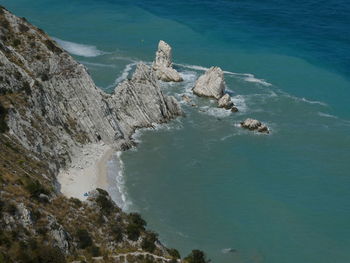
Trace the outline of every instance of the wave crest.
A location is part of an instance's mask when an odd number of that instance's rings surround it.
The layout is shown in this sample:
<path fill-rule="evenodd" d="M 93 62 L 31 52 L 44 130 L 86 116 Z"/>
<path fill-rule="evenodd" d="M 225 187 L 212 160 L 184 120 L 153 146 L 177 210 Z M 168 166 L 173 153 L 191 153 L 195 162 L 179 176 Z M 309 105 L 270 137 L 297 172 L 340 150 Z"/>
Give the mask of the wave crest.
<path fill-rule="evenodd" d="M 105 54 L 107 53 L 100 50 L 98 50 L 95 46 L 91 45 L 88 45 L 71 42 L 59 39 L 60 38 L 53 38 L 60 46 L 68 52 L 74 55 L 86 57 L 95 57 Z"/>

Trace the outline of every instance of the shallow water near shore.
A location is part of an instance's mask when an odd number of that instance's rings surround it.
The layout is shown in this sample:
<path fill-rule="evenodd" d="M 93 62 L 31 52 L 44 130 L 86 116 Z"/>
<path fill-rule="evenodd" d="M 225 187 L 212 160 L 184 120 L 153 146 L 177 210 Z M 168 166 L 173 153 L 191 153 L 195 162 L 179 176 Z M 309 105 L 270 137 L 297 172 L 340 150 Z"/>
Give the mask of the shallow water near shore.
<path fill-rule="evenodd" d="M 203 249 L 214 262 L 265 262 L 269 263 L 350 262 L 350 230 L 348 226 L 350 219 L 350 162 L 350 112 L 349 105 L 350 93 L 349 68 L 350 40 L 346 34 L 350 24 L 347 14 L 350 10 L 349 4 L 342 1 L 331 1 L 320 4 L 313 1 L 297 1 L 300 8 L 294 3 L 269 1 L 262 4 L 256 1 L 200 1 L 174 1 L 167 3 L 154 0 L 150 1 L 58 1 L 0 0 L 11 11 L 44 29 L 88 68 L 97 85 L 107 92 L 112 92 L 117 83 L 131 75 L 138 61 L 152 62 L 159 38 L 169 42 L 173 47 L 175 67 L 184 75 L 184 83 L 163 85 L 163 92 L 177 96 L 180 101 L 182 94 L 190 95 L 197 108 L 182 102 L 186 117 L 136 133 L 135 138 L 139 143 L 137 148 L 121 154 L 110 161 L 108 167 L 111 175 L 117 165 L 121 168 L 115 176 L 118 187 L 111 186 L 113 195 L 119 204 L 129 211 L 138 211 L 144 216 L 150 227 L 160 234 L 160 238 L 167 246 L 179 248 L 182 255 L 186 255 L 193 248 Z M 192 96 L 191 89 L 197 77 L 210 65 L 218 65 L 224 70 L 228 89 L 240 111 L 234 114 L 216 107 L 214 102 Z M 238 123 L 248 117 L 256 118 L 266 123 L 271 129 L 271 135 L 260 135 L 240 129 Z"/>

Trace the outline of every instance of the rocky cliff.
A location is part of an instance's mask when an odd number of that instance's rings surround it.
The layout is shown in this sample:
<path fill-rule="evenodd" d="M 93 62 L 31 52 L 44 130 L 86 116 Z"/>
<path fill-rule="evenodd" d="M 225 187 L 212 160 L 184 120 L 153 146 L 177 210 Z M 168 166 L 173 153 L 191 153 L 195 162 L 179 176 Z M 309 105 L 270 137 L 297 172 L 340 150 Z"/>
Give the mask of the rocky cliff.
<path fill-rule="evenodd" d="M 96 87 L 85 67 L 77 62 L 40 29 L 33 26 L 23 18 L 18 18 L 0 6 L 0 199 L 0 262 L 64 262 L 68 260 L 128 262 L 166 262 L 178 257 L 178 252 L 167 249 L 158 242 L 155 234 L 145 229 L 145 223 L 138 214 L 124 214 L 113 202 L 105 191 L 99 190 L 86 202 L 62 197 L 57 187 L 56 176 L 60 168 L 67 166 L 71 162 L 72 152 L 85 144 L 101 141 L 118 149 L 126 149 L 133 144 L 131 136 L 136 128 L 149 127 L 156 123 L 166 122 L 182 114 L 181 108 L 174 97 L 165 96 L 162 92 L 153 69 L 143 64 L 138 65 L 133 77 L 117 86 L 113 95 L 106 94 Z M 124 256 L 110 257 L 122 252 Z"/>
<path fill-rule="evenodd" d="M 3 107 L 7 109 L 7 125 L 9 129 L 8 134 L 14 137 L 27 149 L 53 161 L 55 171 L 69 160 L 72 147 L 87 143 L 101 140 L 107 143 L 114 143 L 122 147 L 130 145 L 130 136 L 136 128 L 150 126 L 154 123 L 165 122 L 181 114 L 180 106 L 173 97 L 164 96 L 159 86 L 153 71 L 145 65 L 139 65 L 132 79 L 120 84 L 112 95 L 106 94 L 96 87 L 84 66 L 78 63 L 41 30 L 29 24 L 25 20 L 16 17 L 4 9 L 1 9 L 0 48 L 0 93 L 4 95 L 1 102 Z"/>

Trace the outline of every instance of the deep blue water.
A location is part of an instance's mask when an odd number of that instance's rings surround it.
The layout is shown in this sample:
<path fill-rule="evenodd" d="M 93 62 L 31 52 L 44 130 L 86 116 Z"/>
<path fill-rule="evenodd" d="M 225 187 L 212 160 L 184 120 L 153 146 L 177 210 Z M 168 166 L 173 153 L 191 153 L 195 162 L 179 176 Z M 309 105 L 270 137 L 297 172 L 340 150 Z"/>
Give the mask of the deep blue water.
<path fill-rule="evenodd" d="M 247 0 L 243 1 L 161 1 L 157 0 L 141 1 L 66 0 L 58 1 L 0 0 L 7 8 L 44 29 L 86 66 L 97 84 L 108 93 L 112 91 L 116 83 L 130 75 L 137 61 L 152 62 L 158 40 L 163 39 L 173 46 L 175 66 L 185 78 L 185 83 L 164 85 L 164 92 L 175 95 L 180 99 L 182 94 L 192 95 L 190 91 L 196 78 L 204 72 L 199 68 L 216 65 L 231 73 L 225 74 L 226 84 L 241 112 L 233 114 L 218 109 L 208 100 L 192 97 L 198 108 L 182 104 L 187 116 L 156 130 L 141 132 L 137 137 L 140 143 L 136 149 L 122 154 L 123 174 L 121 178 L 121 191 L 127 199 L 123 204 L 127 210 L 138 210 L 147 219 L 149 226 L 159 232 L 161 240 L 169 246 L 179 248 L 183 256 L 193 248 L 203 249 L 214 262 L 265 262 L 269 263 L 350 262 L 350 162 L 350 2 L 337 0 L 327 1 L 272 1 Z M 272 128 L 271 136 L 260 136 L 240 129 L 236 123 L 247 117 L 259 118 Z M 224 248 L 232 248 L 236 252 L 222 253 Z"/>

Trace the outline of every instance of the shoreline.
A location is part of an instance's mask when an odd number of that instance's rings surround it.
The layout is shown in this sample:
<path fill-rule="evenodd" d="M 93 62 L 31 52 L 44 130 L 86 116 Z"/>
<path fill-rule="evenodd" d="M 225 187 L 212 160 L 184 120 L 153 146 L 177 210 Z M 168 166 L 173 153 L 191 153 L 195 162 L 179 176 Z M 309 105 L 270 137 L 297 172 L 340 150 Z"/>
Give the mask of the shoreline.
<path fill-rule="evenodd" d="M 110 178 L 108 176 L 108 162 L 112 159 L 113 155 L 117 150 L 111 146 L 103 143 L 86 144 L 83 147 L 75 149 L 71 163 L 67 168 L 60 170 L 57 179 L 60 186 L 60 192 L 68 198 L 73 197 L 82 200 L 86 200 L 88 196 L 87 193 L 97 188 L 100 188 L 108 191 Z M 118 173 L 118 167 L 116 166 L 117 171 Z"/>

